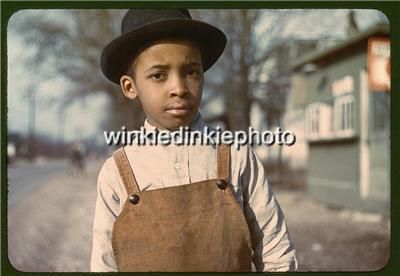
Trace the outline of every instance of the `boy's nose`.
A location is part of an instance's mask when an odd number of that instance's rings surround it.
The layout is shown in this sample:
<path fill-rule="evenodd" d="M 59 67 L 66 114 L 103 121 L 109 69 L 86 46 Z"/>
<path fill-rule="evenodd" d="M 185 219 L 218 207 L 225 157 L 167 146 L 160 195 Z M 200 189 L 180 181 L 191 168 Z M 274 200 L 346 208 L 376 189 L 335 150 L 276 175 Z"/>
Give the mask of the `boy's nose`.
<path fill-rule="evenodd" d="M 170 92 L 171 96 L 176 96 L 181 97 L 188 93 L 188 89 L 186 81 L 184 78 L 176 76 L 172 81 L 172 84 Z"/>

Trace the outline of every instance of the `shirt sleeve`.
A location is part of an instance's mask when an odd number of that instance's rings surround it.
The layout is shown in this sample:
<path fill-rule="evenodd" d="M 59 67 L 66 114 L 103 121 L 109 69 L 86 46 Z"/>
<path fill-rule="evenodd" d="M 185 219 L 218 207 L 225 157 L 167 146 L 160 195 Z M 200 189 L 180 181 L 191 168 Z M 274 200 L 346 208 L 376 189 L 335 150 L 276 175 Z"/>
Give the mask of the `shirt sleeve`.
<path fill-rule="evenodd" d="M 247 147 L 247 157 L 244 165 L 243 176 L 241 177 L 243 188 L 243 206 L 245 215 L 249 226 L 254 254 L 253 257 L 253 262 L 257 271 L 296 271 L 298 265 L 295 250 L 290 239 L 283 213 L 276 199 L 271 187 L 267 182 L 263 165 L 254 152 L 251 147 Z"/>
<path fill-rule="evenodd" d="M 112 230 L 114 222 L 119 212 L 120 207 L 119 203 L 119 199 L 110 182 L 110 175 L 112 171 L 109 167 L 106 160 L 106 162 L 99 173 L 97 185 L 97 196 L 95 208 L 95 212 L 93 226 L 93 232 L 92 249 L 90 269 L 93 272 L 106 272 L 117 271 L 117 269 L 113 253 L 111 240 L 112 236 Z"/>

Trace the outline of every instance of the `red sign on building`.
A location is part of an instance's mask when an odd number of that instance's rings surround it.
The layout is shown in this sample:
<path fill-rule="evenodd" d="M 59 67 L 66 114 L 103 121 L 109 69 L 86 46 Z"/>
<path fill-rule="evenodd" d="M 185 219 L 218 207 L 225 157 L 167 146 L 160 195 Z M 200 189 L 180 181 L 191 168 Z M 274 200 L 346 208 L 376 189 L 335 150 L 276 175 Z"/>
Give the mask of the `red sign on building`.
<path fill-rule="evenodd" d="M 368 41 L 368 68 L 369 90 L 377 92 L 383 92 L 390 91 L 390 39 L 381 37 L 371 37 Z"/>

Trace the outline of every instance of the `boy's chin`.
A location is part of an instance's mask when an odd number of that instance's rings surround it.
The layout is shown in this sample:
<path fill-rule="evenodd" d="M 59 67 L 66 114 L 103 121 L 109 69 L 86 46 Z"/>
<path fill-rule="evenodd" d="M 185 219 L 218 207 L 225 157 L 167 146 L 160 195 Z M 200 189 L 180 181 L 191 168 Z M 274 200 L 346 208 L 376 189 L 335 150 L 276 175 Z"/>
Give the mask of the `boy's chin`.
<path fill-rule="evenodd" d="M 188 123 L 181 123 L 179 124 L 173 124 L 169 125 L 166 127 L 165 128 L 171 131 L 177 130 L 182 127 L 185 127 L 191 125 Z"/>
<path fill-rule="evenodd" d="M 150 116 L 146 114 L 148 119 L 148 122 L 155 127 L 161 130 L 171 130 L 169 131 L 180 129 L 178 128 L 183 127 L 190 126 L 193 121 L 196 117 L 197 113 L 193 114 L 188 115 L 190 116 L 172 116 L 169 114 L 163 114 L 163 116 L 156 117 Z"/>
<path fill-rule="evenodd" d="M 171 130 L 176 130 L 182 127 L 190 126 L 191 122 L 192 122 L 192 118 L 189 119 L 185 118 L 174 118 L 164 123 L 164 128 L 173 131 Z"/>

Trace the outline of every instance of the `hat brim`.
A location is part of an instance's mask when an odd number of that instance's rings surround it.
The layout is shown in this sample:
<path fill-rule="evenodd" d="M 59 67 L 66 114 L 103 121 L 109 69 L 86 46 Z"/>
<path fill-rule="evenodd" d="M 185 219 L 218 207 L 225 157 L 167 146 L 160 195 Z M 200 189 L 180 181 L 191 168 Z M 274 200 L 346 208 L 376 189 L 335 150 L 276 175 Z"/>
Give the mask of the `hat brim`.
<path fill-rule="evenodd" d="M 167 38 L 184 38 L 195 42 L 200 48 L 202 56 L 203 70 L 205 72 L 216 62 L 223 52 L 227 41 L 225 34 L 217 28 L 204 22 L 188 19 L 166 19 L 144 25 L 136 29 L 122 35 L 110 42 L 103 50 L 101 57 L 101 68 L 105 76 L 113 82 L 119 84 L 121 76 L 125 74 L 129 64 L 133 56 L 144 44 L 158 39 Z"/>

